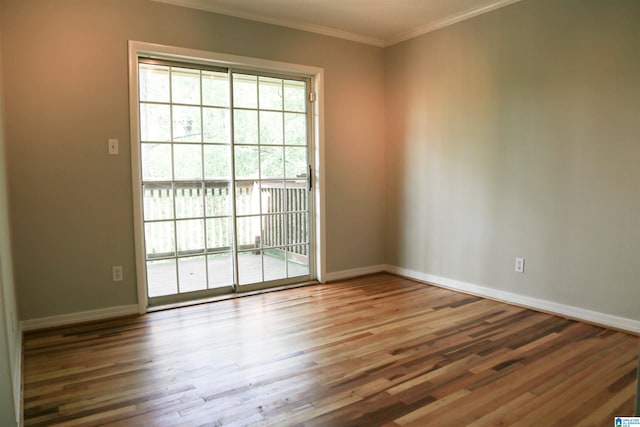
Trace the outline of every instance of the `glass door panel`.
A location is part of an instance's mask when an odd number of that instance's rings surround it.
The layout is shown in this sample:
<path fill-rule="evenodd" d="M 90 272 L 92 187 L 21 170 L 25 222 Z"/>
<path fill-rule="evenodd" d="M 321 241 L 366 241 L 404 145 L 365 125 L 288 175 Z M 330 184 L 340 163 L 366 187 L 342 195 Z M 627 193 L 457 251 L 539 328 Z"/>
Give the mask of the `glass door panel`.
<path fill-rule="evenodd" d="M 139 81 L 140 145 L 147 289 L 150 304 L 201 297 L 212 293 L 229 292 L 247 287 L 277 285 L 310 278 L 310 243 L 308 168 L 308 136 L 307 81 L 223 70 L 200 69 L 202 67 L 142 60 L 139 65 Z"/>
<path fill-rule="evenodd" d="M 234 116 L 237 120 L 234 124 L 234 136 L 236 179 L 242 179 L 236 183 L 236 219 L 238 238 L 238 274 L 240 286 L 309 275 L 308 250 L 309 243 L 308 204 L 309 191 L 307 177 L 309 160 L 308 155 L 306 84 L 299 81 L 270 77 L 234 73 L 231 78 L 243 88 L 234 94 Z"/>

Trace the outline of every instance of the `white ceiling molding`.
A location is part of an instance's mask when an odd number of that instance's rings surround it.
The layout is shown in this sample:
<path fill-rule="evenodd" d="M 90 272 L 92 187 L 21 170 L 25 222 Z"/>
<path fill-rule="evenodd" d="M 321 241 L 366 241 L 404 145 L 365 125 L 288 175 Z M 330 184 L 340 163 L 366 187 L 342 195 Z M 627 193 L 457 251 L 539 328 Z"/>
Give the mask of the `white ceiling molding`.
<path fill-rule="evenodd" d="M 522 0 L 498 0 L 481 7 L 472 9 L 471 9 L 461 13 L 444 18 L 434 22 L 429 23 L 401 34 L 388 40 L 385 40 L 385 47 L 411 39 L 436 30 L 483 14 L 500 8 L 520 1 Z"/>
<path fill-rule="evenodd" d="M 338 38 L 381 47 L 385 47 L 385 41 L 380 39 L 337 29 L 308 23 L 302 23 L 284 19 L 281 19 L 227 9 L 217 7 L 205 0 L 151 0 L 153 1 L 202 10 L 219 14 L 285 27 L 294 29 Z"/>
<path fill-rule="evenodd" d="M 384 47 L 392 45 L 471 18 L 517 2 L 522 0 L 501 0 L 489 1 L 481 6 L 465 10 L 446 17 L 439 17 L 418 27 L 412 28 L 395 36 L 386 39 L 382 39 L 368 35 L 316 24 L 279 17 L 275 14 L 271 16 L 219 7 L 209 0 L 151 0 L 158 2 L 216 13 L 220 14 L 294 29 L 343 39 L 380 47 Z"/>

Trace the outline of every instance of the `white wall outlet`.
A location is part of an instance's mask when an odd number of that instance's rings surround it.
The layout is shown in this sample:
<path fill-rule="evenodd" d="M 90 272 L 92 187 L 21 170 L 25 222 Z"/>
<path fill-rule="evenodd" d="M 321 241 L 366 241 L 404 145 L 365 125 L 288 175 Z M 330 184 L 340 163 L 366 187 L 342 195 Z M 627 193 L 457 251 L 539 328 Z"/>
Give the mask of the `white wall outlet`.
<path fill-rule="evenodd" d="M 515 272 L 524 273 L 525 259 L 523 258 L 515 258 Z"/>
<path fill-rule="evenodd" d="M 118 155 L 119 153 L 119 140 L 110 138 L 109 140 L 108 138 L 108 153 L 111 155 Z"/>
<path fill-rule="evenodd" d="M 112 281 L 117 282 L 122 281 L 123 279 L 123 270 L 122 266 L 112 266 Z"/>

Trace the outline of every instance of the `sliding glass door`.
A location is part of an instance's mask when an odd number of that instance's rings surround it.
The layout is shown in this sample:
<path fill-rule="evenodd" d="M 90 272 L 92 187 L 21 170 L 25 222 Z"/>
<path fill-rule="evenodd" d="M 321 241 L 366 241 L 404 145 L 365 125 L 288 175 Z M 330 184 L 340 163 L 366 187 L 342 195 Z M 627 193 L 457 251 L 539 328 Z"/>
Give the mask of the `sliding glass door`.
<path fill-rule="evenodd" d="M 310 166 L 310 127 L 309 80 L 302 78 L 140 58 L 138 66 L 141 187 L 146 280 L 149 305 L 161 304 L 240 290 L 246 290 L 309 280 L 313 275 L 312 208 Z"/>

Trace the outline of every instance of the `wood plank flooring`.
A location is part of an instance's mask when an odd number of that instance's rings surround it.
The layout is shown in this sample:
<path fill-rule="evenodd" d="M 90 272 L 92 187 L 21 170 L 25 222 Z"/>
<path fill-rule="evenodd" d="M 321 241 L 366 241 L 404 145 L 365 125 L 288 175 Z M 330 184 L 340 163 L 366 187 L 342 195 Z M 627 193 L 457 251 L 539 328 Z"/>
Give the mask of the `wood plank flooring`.
<path fill-rule="evenodd" d="M 93 323 L 27 334 L 24 340 L 24 417 L 26 426 L 201 426 L 281 426 L 487 426 L 491 425 L 578 426 L 611 426 L 615 415 L 633 415 L 635 396 L 638 337 L 430 286 L 386 274 L 381 274 L 342 282 L 299 288 L 149 314 L 141 317 Z"/>

